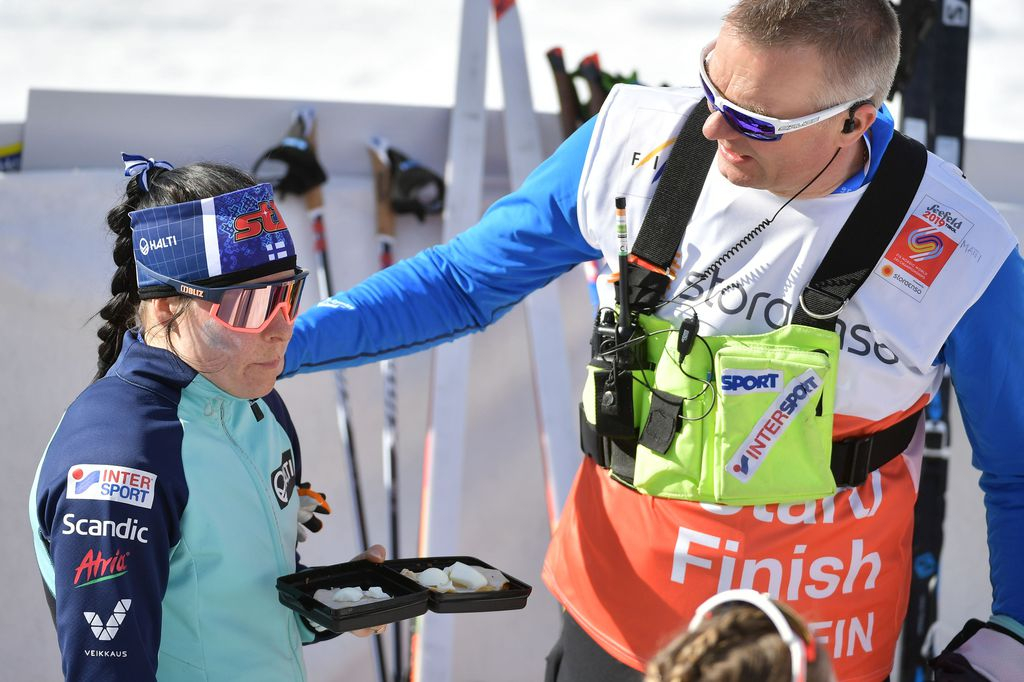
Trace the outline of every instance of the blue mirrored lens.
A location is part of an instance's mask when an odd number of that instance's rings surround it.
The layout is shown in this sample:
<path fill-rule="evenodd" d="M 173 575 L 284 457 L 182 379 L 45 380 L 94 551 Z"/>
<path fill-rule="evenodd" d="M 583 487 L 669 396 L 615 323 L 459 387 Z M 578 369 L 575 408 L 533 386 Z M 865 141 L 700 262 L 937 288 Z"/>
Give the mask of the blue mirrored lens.
<path fill-rule="evenodd" d="M 763 141 L 774 141 L 780 139 L 781 135 L 775 133 L 774 125 L 735 111 L 728 106 L 720 107 L 715 103 L 715 97 L 702 76 L 701 82 L 705 95 L 713 110 L 722 113 L 728 123 L 738 132 L 752 139 Z"/>
<path fill-rule="evenodd" d="M 739 132 L 751 138 L 766 141 L 778 140 L 781 136 L 776 133 L 775 128 L 772 124 L 736 111 L 727 106 L 719 109 L 734 128 Z"/>

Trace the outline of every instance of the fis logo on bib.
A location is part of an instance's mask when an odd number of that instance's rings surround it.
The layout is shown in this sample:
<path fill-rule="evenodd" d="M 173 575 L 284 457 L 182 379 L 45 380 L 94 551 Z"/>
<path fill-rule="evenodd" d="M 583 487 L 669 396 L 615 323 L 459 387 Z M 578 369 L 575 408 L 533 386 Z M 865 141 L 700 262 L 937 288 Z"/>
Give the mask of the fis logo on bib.
<path fill-rule="evenodd" d="M 747 483 L 756 473 L 774 447 L 783 436 L 793 421 L 816 397 L 824 384 L 821 378 L 813 369 L 809 369 L 788 383 L 762 416 L 756 421 L 753 429 L 726 464 L 727 472 L 743 483 Z"/>
<path fill-rule="evenodd" d="M 76 464 L 69 469 L 67 480 L 66 495 L 67 499 L 86 499 L 117 502 L 150 509 L 152 508 L 157 476 L 149 472 L 121 466 L 90 464 Z"/>
<path fill-rule="evenodd" d="M 677 138 L 671 138 L 648 150 L 643 150 L 633 151 L 631 157 L 631 164 L 632 168 L 637 169 L 647 166 L 654 172 L 651 178 L 651 184 L 657 183 L 664 171 L 665 165 L 665 160 L 672 146 L 675 142 Z"/>
<path fill-rule="evenodd" d="M 636 108 L 624 148 L 617 160 L 619 167 L 615 191 L 627 195 L 648 199 L 652 197 L 656 185 L 662 176 L 673 145 L 679 133 L 681 116 L 679 112 L 648 108 L 641 106 Z"/>
<path fill-rule="evenodd" d="M 754 370 L 726 369 L 722 371 L 721 382 L 721 391 L 726 394 L 775 393 L 780 392 L 783 378 L 781 372 L 774 370 Z"/>

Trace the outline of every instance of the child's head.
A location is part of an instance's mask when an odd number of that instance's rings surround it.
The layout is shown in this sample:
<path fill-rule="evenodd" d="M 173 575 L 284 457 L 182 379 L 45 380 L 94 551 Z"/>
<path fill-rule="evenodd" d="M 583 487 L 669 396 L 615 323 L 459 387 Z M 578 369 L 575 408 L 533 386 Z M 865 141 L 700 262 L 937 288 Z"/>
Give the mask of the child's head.
<path fill-rule="evenodd" d="M 787 606 L 754 590 L 729 590 L 710 598 L 699 607 L 686 632 L 664 647 L 648 665 L 646 682 L 744 682 L 750 680 L 769 682 L 827 682 L 833 679 L 827 656 L 818 648 L 801 618 Z"/>
<path fill-rule="evenodd" d="M 101 340 L 97 379 L 106 373 L 120 351 L 123 332 L 138 326 L 147 344 L 167 348 L 228 393 L 245 398 L 261 397 L 270 391 L 280 370 L 306 272 L 297 269 L 295 251 L 288 230 L 276 207 L 270 185 L 257 185 L 250 175 L 230 166 L 202 163 L 176 168 L 162 162 L 125 155 L 126 173 L 132 174 L 123 201 L 108 213 L 108 225 L 117 237 L 113 254 L 117 269 L 111 284 L 112 298 L 100 313 L 106 323 L 98 333 Z"/>

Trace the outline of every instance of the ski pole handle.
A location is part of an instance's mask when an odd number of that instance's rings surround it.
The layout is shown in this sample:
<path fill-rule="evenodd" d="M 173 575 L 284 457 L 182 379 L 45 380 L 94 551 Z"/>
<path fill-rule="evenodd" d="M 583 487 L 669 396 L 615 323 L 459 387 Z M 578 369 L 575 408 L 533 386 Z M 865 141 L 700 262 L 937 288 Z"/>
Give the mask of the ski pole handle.
<path fill-rule="evenodd" d="M 563 137 L 568 138 L 584 121 L 582 109 L 572 78 L 565 68 L 564 56 L 561 48 L 555 47 L 547 52 L 547 57 L 553 73 L 560 104 L 560 115 Z"/>

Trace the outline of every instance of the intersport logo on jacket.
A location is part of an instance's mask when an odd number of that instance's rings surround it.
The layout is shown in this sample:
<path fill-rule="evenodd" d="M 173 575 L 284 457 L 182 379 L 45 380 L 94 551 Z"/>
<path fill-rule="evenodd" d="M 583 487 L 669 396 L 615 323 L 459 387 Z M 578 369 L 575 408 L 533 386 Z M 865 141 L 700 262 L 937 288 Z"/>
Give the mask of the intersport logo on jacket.
<path fill-rule="evenodd" d="M 95 464 L 76 464 L 69 468 L 67 480 L 66 499 L 86 499 L 117 502 L 148 509 L 152 508 L 157 476 L 147 471 L 113 465 Z"/>

